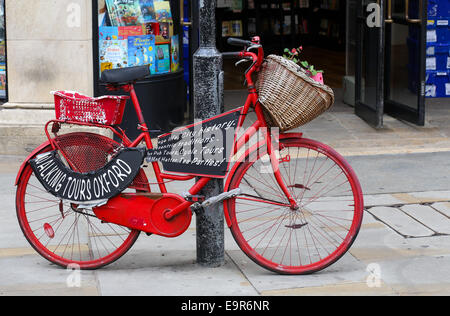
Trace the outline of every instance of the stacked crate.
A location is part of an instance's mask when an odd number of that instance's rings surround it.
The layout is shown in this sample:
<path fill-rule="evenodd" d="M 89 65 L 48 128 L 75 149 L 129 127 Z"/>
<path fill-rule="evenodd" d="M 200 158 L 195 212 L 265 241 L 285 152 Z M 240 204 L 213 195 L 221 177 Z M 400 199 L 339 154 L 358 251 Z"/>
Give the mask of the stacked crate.
<path fill-rule="evenodd" d="M 433 98 L 450 97 L 450 0 L 428 0 L 427 38 L 426 59 L 426 80 L 425 95 L 429 98 Z M 413 91 L 417 91 L 418 85 L 418 75 L 420 59 L 418 55 L 420 50 L 419 46 L 418 27 L 410 26 L 408 42 L 409 52 L 409 88 Z M 410 16 L 416 19 L 419 15 L 419 0 L 410 1 Z"/>

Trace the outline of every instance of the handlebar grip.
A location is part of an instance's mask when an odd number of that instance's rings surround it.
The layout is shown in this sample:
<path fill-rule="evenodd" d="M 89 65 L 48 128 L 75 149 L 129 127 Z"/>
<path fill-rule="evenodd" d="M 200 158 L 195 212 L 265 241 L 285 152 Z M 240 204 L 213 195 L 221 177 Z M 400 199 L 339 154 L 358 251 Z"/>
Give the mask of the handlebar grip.
<path fill-rule="evenodd" d="M 241 52 L 226 52 L 222 53 L 222 55 L 224 58 L 239 58 L 241 54 Z"/>
<path fill-rule="evenodd" d="M 251 41 L 239 39 L 237 38 L 229 38 L 227 41 L 228 44 L 234 46 L 245 47 L 249 47 L 253 45 L 253 43 Z"/>

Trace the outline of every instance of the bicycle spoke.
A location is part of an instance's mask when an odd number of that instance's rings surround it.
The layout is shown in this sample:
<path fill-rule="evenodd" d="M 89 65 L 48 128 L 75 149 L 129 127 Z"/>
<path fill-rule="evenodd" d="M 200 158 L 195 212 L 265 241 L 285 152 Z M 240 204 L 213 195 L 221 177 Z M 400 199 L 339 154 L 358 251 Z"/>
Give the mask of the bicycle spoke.
<path fill-rule="evenodd" d="M 284 273 L 300 273 L 317 270 L 339 258 L 349 247 L 342 247 L 353 228 L 359 229 L 358 225 L 354 226 L 355 219 L 360 223 L 360 217 L 356 217 L 355 209 L 358 204 L 348 171 L 341 165 L 337 163 L 337 159 L 326 150 L 318 149 L 313 146 L 298 146 L 288 143 L 280 152 L 280 175 L 288 190 L 297 202 L 299 209 L 291 209 L 279 187 L 268 190 L 266 184 L 262 185 L 252 172 L 255 168 L 243 164 L 239 182 L 244 193 L 231 201 L 234 219 L 232 229 L 238 244 L 243 243 L 247 255 L 263 266 Z M 274 183 L 275 179 L 272 174 L 269 179 L 263 177 L 265 183 Z M 262 164 L 259 159 L 254 164 Z M 252 253 L 246 250 L 252 248 Z M 289 155 L 289 159 L 282 159 Z M 256 192 L 256 195 L 247 191 Z"/>
<path fill-rule="evenodd" d="M 93 269 L 111 263 L 124 254 L 133 244 L 139 235 L 138 231 L 109 223 L 103 223 L 95 217 L 95 213 L 87 210 L 78 210 L 67 202 L 63 202 L 46 191 L 34 175 L 30 165 L 26 165 L 19 182 L 16 199 L 17 211 L 21 228 L 28 240 L 41 255 L 52 262 L 62 266 L 66 266 L 72 263 L 76 263 L 83 269 Z M 59 150 L 64 150 L 64 161 L 71 161 L 71 166 L 76 166 L 79 172 L 90 172 L 103 166 L 107 160 L 107 156 L 121 146 L 109 138 L 100 135 L 81 132 L 68 134 L 55 137 Z M 144 184 L 148 183 L 145 173 L 141 170 L 137 178 Z M 41 152 L 52 151 L 52 147 L 48 146 Z"/>
<path fill-rule="evenodd" d="M 238 200 L 244 200 L 256 202 L 266 204 L 276 205 L 281 206 L 290 207 L 290 205 L 288 204 L 279 202 L 266 199 L 261 199 L 245 197 L 239 196 L 241 197 L 237 197 Z M 239 202 L 239 203 L 244 204 L 246 203 Z"/>

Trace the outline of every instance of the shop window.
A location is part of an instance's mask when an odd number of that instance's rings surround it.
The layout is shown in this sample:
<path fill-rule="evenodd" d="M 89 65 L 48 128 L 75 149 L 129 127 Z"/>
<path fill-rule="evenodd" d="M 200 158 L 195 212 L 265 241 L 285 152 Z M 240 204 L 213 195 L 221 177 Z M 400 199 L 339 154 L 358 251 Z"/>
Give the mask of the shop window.
<path fill-rule="evenodd" d="M 260 36 L 267 53 L 281 54 L 285 48 L 299 47 L 298 45 L 319 47 L 336 51 L 343 51 L 345 42 L 345 5 L 347 1 L 339 0 L 218 0 L 216 16 L 218 21 L 218 47 L 222 51 L 235 49 L 226 44 L 228 37 L 239 37 L 247 39 L 256 35 Z"/>
<path fill-rule="evenodd" d="M 5 5 L 4 0 L 0 0 L 0 100 L 7 100 L 7 90 L 6 69 L 6 40 L 5 17 Z"/>
<path fill-rule="evenodd" d="M 137 66 L 148 65 L 152 75 L 176 72 L 180 70 L 180 36 L 174 31 L 173 14 L 170 1 L 146 0 L 98 0 L 98 69 L 100 73 L 108 69 L 114 69 Z"/>

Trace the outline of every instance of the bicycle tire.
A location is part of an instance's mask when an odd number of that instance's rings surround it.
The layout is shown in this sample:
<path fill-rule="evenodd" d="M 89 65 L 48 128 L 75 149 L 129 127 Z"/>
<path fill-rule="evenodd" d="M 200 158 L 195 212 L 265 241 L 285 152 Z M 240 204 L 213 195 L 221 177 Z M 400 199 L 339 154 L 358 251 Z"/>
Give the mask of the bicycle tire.
<path fill-rule="evenodd" d="M 132 247 L 140 235 L 139 231 L 107 223 L 103 223 L 95 217 L 94 213 L 82 212 L 76 212 L 71 205 L 59 200 L 44 190 L 42 186 L 34 175 L 30 164 L 27 164 L 22 173 L 18 182 L 16 196 L 16 211 L 20 227 L 29 244 L 43 257 L 53 263 L 63 267 L 74 266 L 83 270 L 89 270 L 101 268 L 119 259 Z M 64 151 L 66 159 L 70 160 L 77 167 L 79 172 L 89 172 L 105 163 L 112 151 L 121 145 L 109 138 L 100 135 L 88 133 L 73 133 L 60 136 L 55 139 L 60 151 Z M 142 183 L 137 185 L 131 184 L 135 191 L 138 186 L 139 191 L 146 190 L 142 182 L 147 182 L 147 188 L 149 189 L 147 178 L 142 168 L 137 177 Z M 52 147 L 48 145 L 39 154 L 50 151 Z M 86 152 L 86 156 L 80 155 L 81 150 Z M 88 156 L 90 161 L 83 162 Z M 87 140 L 85 145 L 82 140 Z M 56 235 L 61 239 L 55 239 Z"/>
<path fill-rule="evenodd" d="M 257 264 L 271 271 L 281 274 L 309 274 L 322 270 L 339 260 L 348 250 L 356 239 L 361 226 L 363 215 L 363 194 L 356 174 L 343 157 L 330 147 L 313 140 L 302 138 L 280 139 L 280 157 L 290 157 L 280 164 L 280 171 L 291 193 L 296 198 L 300 210 L 291 210 L 286 198 L 277 185 L 272 171 L 262 172 L 261 166 L 271 167 L 265 149 L 256 150 L 249 154 L 244 161 L 239 163 L 230 179 L 229 191 L 240 187 L 244 195 L 224 202 L 224 207 L 231 221 L 231 233 L 242 251 Z M 331 189 L 339 189 L 339 193 L 329 190 L 331 182 Z M 331 208 L 321 210 L 326 206 Z M 341 191 L 345 188 L 349 191 Z M 341 229 L 345 234 L 339 232 Z"/>

